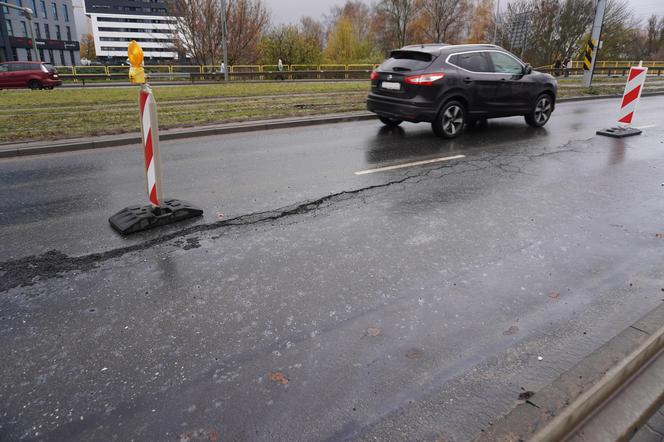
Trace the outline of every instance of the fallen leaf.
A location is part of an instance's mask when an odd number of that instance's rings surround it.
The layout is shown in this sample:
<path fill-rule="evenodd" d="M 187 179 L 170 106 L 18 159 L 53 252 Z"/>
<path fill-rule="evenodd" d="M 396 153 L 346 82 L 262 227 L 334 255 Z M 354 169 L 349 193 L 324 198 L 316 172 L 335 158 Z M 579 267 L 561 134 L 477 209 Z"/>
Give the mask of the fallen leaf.
<path fill-rule="evenodd" d="M 289 379 L 281 372 L 271 372 L 270 376 L 272 381 L 280 383 L 283 385 L 285 385 L 289 383 Z"/>
<path fill-rule="evenodd" d="M 368 336 L 375 337 L 379 336 L 381 334 L 381 330 L 378 328 L 369 328 L 365 331 Z"/>
<path fill-rule="evenodd" d="M 507 335 L 512 335 L 519 331 L 519 328 L 516 326 L 510 326 L 507 330 L 503 332 L 503 335 L 509 336 Z"/>
<path fill-rule="evenodd" d="M 412 349 L 408 351 L 405 354 L 407 358 L 412 359 L 418 359 L 422 358 L 424 354 L 422 350 L 418 349 Z"/>
<path fill-rule="evenodd" d="M 560 297 L 560 293 L 556 292 L 551 292 L 547 294 L 548 297 L 554 299 L 559 299 Z"/>
<path fill-rule="evenodd" d="M 518 397 L 519 399 L 520 400 L 525 400 L 523 401 L 530 399 L 534 394 L 534 392 L 530 391 L 527 391 L 520 393 Z"/>

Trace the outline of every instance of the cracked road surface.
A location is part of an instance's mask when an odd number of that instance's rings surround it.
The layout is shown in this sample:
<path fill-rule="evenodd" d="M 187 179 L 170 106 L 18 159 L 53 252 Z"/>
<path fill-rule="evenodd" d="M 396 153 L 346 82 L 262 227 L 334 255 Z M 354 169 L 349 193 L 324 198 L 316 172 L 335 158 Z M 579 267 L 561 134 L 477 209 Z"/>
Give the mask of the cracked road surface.
<path fill-rule="evenodd" d="M 517 404 L 525 391 L 537 391 L 664 300 L 664 191 L 664 98 L 648 97 L 639 105 L 639 125 L 659 124 L 638 137 L 618 141 L 594 136 L 594 130 L 611 125 L 617 100 L 560 104 L 547 128 L 536 130 L 513 118 L 493 121 L 449 143 L 432 137 L 428 126 L 404 125 L 403 130 L 386 130 L 374 121 L 166 142 L 162 151 L 167 194 L 196 203 L 207 211 L 204 219 L 124 239 L 112 233 L 106 218 L 126 205 L 144 201 L 140 150 L 121 148 L 0 162 L 0 348 L 4 370 L 0 386 L 0 440 L 447 440 L 470 440 Z M 356 171 L 452 155 L 466 155 L 463 159 L 357 177 Z"/>

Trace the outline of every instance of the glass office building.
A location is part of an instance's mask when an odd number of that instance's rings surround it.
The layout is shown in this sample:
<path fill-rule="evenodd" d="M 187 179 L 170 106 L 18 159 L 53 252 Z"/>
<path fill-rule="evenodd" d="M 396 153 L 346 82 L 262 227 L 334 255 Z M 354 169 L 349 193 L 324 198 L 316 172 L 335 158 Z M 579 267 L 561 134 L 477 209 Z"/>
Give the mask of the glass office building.
<path fill-rule="evenodd" d="M 32 37 L 34 35 L 39 58 L 43 61 L 59 66 L 67 66 L 80 64 L 80 47 L 76 31 L 71 0 L 6 0 L 7 3 L 29 8 L 33 11 L 32 25 L 34 34 L 30 32 L 30 23 L 21 11 L 4 6 L 0 6 L 0 61 L 31 61 L 35 60 Z"/>

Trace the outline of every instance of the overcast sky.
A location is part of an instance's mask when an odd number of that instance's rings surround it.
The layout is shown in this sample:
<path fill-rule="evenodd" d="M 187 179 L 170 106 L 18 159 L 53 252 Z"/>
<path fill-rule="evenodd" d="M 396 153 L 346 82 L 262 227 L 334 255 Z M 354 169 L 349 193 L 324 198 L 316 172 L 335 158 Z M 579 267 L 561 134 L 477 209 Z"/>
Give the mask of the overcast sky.
<path fill-rule="evenodd" d="M 297 22 L 301 16 L 308 15 L 318 19 L 322 19 L 323 15 L 328 13 L 331 7 L 338 4 L 343 4 L 345 0 L 264 0 L 272 12 L 273 24 L 280 24 L 292 22 Z M 644 18 L 654 13 L 660 16 L 664 16 L 664 0 L 629 0 L 629 2 L 640 17 Z M 506 4 L 507 0 L 501 0 L 501 5 Z M 368 4 L 372 4 L 371 0 L 364 0 Z"/>

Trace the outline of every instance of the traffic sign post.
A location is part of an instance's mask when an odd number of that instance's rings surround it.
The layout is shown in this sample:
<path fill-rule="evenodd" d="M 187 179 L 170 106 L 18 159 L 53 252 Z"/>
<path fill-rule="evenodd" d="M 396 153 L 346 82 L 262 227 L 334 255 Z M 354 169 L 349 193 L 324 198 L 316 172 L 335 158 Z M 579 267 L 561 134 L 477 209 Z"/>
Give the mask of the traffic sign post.
<path fill-rule="evenodd" d="M 602 30 L 606 6 L 607 0 L 598 0 L 590 39 L 587 43 L 584 53 L 584 68 L 583 87 L 591 87 L 597 56 L 599 51 L 601 34 Z"/>
<path fill-rule="evenodd" d="M 141 85 L 139 96 L 140 117 L 145 161 L 145 175 L 146 189 L 150 205 L 146 206 L 131 206 L 124 209 L 109 218 L 109 223 L 115 230 L 124 235 L 141 231 L 195 217 L 202 216 L 203 210 L 185 202 L 174 199 L 162 199 L 162 185 L 157 106 L 151 89 L 147 83 L 143 66 L 143 51 L 136 42 L 132 41 L 129 46 L 128 53 L 131 64 L 129 76 L 131 82 Z"/>

